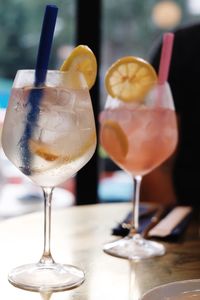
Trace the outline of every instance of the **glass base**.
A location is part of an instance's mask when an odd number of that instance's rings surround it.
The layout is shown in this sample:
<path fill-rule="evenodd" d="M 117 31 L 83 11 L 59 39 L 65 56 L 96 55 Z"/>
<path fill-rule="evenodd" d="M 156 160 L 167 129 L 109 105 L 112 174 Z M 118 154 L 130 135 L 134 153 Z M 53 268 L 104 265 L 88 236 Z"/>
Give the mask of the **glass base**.
<path fill-rule="evenodd" d="M 35 291 L 39 292 L 48 291 L 54 292 L 58 291 L 62 291 L 72 289 L 82 284 L 85 278 L 84 272 L 80 269 L 76 267 L 69 265 L 63 265 L 55 263 L 46 264 L 39 263 L 35 264 L 29 264 L 20 266 L 14 269 L 9 273 L 8 278 L 9 282 L 15 286 L 19 288 L 31 291 Z"/>
<path fill-rule="evenodd" d="M 152 257 L 157 256 L 161 256 L 165 254 L 165 247 L 161 244 L 157 242 L 147 240 L 138 234 L 137 234 L 132 237 L 128 236 L 124 238 L 104 245 L 103 250 L 108 254 L 121 258 L 138 260 Z"/>

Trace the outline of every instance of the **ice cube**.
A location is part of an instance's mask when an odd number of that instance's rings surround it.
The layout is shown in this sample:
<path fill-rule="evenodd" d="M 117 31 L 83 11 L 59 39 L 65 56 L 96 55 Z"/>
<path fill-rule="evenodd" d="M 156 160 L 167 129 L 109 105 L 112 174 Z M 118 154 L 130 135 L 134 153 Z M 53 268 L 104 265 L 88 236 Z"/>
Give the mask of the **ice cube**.
<path fill-rule="evenodd" d="M 58 91 L 58 97 L 57 97 L 59 108 L 58 106 L 58 110 L 72 111 L 74 108 L 76 97 L 74 93 L 68 90 L 66 90 L 62 89 Z"/>

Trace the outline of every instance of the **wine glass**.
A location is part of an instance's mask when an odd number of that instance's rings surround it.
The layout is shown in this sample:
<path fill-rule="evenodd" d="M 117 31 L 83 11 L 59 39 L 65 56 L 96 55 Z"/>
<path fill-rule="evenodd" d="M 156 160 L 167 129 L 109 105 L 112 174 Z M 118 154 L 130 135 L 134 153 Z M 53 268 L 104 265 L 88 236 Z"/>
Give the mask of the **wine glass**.
<path fill-rule="evenodd" d="M 121 168 L 133 177 L 134 186 L 133 201 L 133 218 L 129 234 L 124 238 L 105 244 L 103 250 L 107 253 L 118 257 L 132 259 L 140 259 L 150 257 L 163 255 L 165 252 L 165 247 L 160 243 L 143 238 L 138 232 L 138 225 L 139 219 L 138 215 L 139 209 L 140 185 L 143 176 L 158 166 L 170 156 L 176 148 L 178 135 L 177 132 L 177 123 L 172 96 L 169 85 L 166 81 L 164 84 L 150 83 L 148 87 L 140 98 L 133 101 L 129 101 L 124 97 L 123 101 L 108 95 L 104 109 L 100 115 L 100 141 L 103 147 L 112 160 Z M 124 62 L 128 63 L 128 67 L 124 68 L 117 62 L 114 67 L 118 68 L 114 73 L 113 68 L 109 74 L 113 74 L 116 77 L 110 82 L 114 84 L 119 82 L 119 75 L 123 74 L 123 78 L 126 78 L 126 71 L 130 73 L 131 63 L 135 70 L 135 66 L 138 61 L 130 58 L 124 58 Z M 121 85 L 116 91 L 120 93 L 123 91 Z M 138 82 L 137 87 L 140 94 L 142 93 Z M 145 74 L 144 69 L 139 75 Z M 129 87 L 126 81 L 125 88 Z M 132 87 L 128 91 L 133 92 Z M 124 92 L 124 96 L 128 95 Z"/>
<path fill-rule="evenodd" d="M 9 273 L 8 279 L 14 286 L 33 291 L 58 291 L 70 289 L 80 285 L 84 280 L 85 276 L 83 271 L 75 266 L 69 265 L 63 265 L 55 262 L 51 254 L 50 244 L 51 224 L 51 201 L 54 188 L 64 182 L 82 168 L 91 159 L 96 147 L 96 133 L 95 124 L 91 100 L 88 88 L 84 77 L 81 73 L 74 71 L 61 72 L 48 70 L 44 86 L 38 87 L 34 87 L 35 70 L 19 70 L 16 75 L 13 86 L 3 126 L 2 139 L 2 143 L 3 149 L 7 157 L 12 163 L 35 183 L 42 188 L 44 196 L 44 250 L 41 258 L 38 263 L 23 265 L 16 268 Z"/>

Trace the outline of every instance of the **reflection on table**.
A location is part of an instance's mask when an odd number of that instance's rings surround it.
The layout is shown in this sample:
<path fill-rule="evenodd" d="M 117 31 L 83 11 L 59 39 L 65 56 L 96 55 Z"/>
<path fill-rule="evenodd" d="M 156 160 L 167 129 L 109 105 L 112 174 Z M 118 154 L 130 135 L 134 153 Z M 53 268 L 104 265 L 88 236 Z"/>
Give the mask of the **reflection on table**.
<path fill-rule="evenodd" d="M 75 300 L 105 300 L 116 299 L 133 300 L 133 293 L 140 295 L 152 287 L 165 283 L 177 280 L 196 278 L 200 278 L 200 255 L 199 250 L 200 244 L 198 227 L 194 220 L 190 225 L 185 234 L 186 237 L 175 243 L 164 243 L 167 248 L 167 254 L 162 257 L 149 259 L 136 264 L 132 262 L 107 255 L 102 250 L 103 243 L 116 239 L 116 236 L 111 236 L 111 229 L 128 213 L 131 208 L 131 203 L 113 203 L 111 204 L 102 204 L 79 206 L 74 206 L 52 211 L 52 253 L 56 261 L 72 264 L 80 267 L 84 269 L 86 273 L 86 281 L 79 287 L 70 291 L 62 292 L 51 295 L 51 300 L 61 299 L 66 300 L 72 299 Z M 42 251 L 43 237 L 43 215 L 40 211 L 35 213 L 6 220 L 0 222 L 0 239 L 1 243 L 0 256 L 0 292 L 4 300 L 15 299 L 13 300 L 41 299 L 41 295 L 37 293 L 25 291 L 16 288 L 7 282 L 7 275 L 10 269 L 24 263 L 37 262 L 39 259 Z M 43 299 L 47 300 L 49 295 L 45 295 Z M 136 270 L 136 281 L 133 279 Z"/>

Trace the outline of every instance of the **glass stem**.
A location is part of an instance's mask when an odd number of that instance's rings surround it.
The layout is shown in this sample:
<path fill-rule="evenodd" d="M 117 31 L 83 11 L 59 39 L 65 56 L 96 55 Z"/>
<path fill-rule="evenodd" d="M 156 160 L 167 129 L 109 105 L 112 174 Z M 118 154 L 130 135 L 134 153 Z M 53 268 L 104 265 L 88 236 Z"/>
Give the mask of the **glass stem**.
<path fill-rule="evenodd" d="M 139 265 L 140 265 L 140 261 L 138 260 L 136 260 L 132 259 L 134 260 L 129 260 L 130 266 L 129 286 L 129 300 L 139 300 L 141 296 L 140 286 L 139 283 L 140 277 L 138 273 Z"/>
<path fill-rule="evenodd" d="M 50 249 L 51 231 L 51 204 L 52 200 L 53 188 L 46 187 L 42 187 L 43 192 L 44 196 L 44 249 L 43 254 L 40 260 L 40 263 L 50 263 L 48 264 L 54 263 L 54 261 L 52 257 Z"/>
<path fill-rule="evenodd" d="M 132 216 L 131 225 L 129 233 L 129 237 L 132 237 L 137 233 L 139 225 L 139 204 L 140 192 L 140 188 L 142 177 L 140 176 L 134 176 L 133 179 L 133 184 L 134 182 L 133 189 L 133 209 Z"/>
<path fill-rule="evenodd" d="M 51 296 L 52 296 L 52 292 L 47 292 L 49 291 L 45 292 L 40 292 L 40 293 L 42 300 L 50 300 Z"/>

